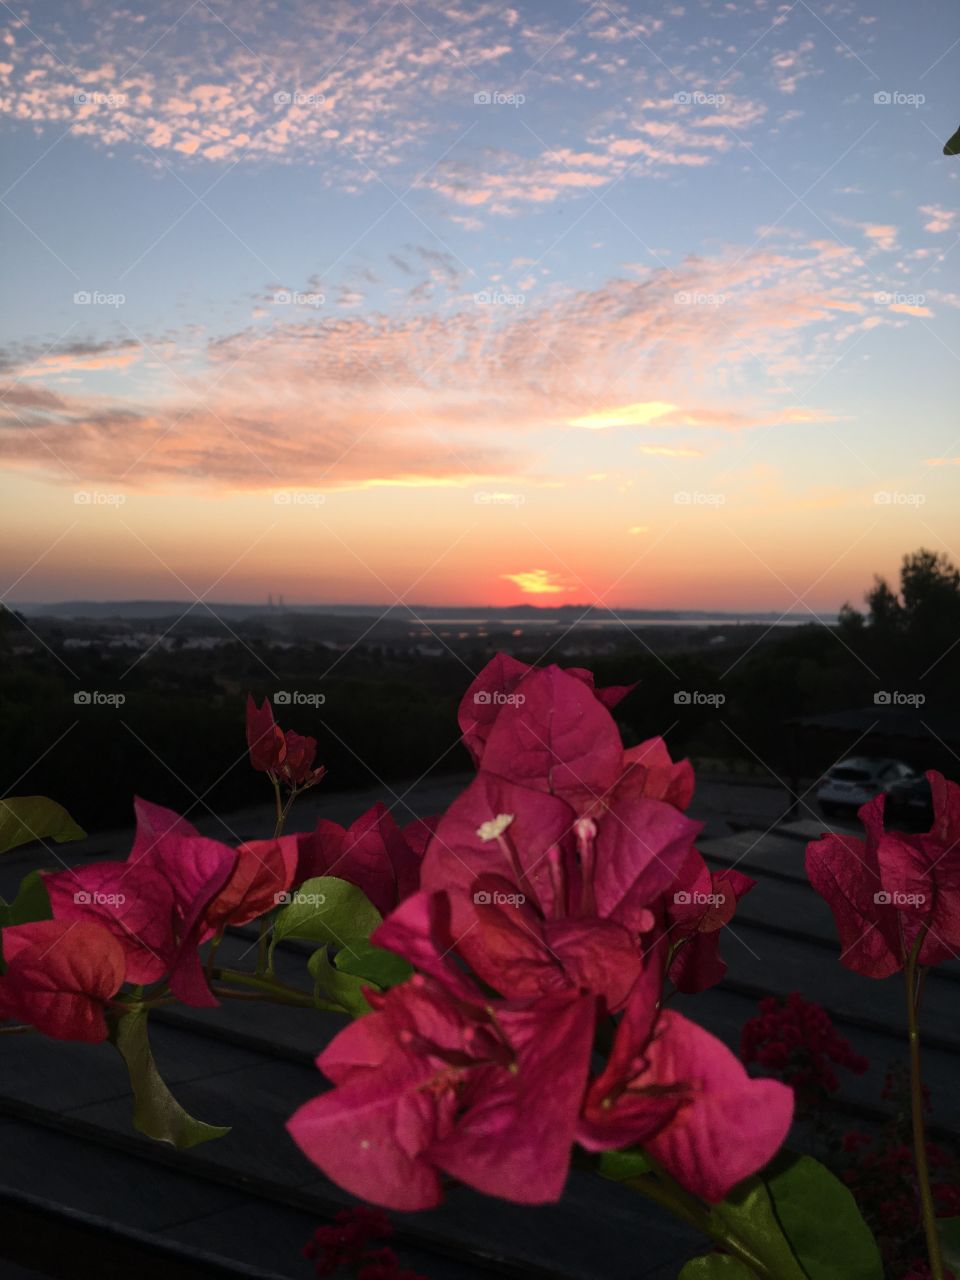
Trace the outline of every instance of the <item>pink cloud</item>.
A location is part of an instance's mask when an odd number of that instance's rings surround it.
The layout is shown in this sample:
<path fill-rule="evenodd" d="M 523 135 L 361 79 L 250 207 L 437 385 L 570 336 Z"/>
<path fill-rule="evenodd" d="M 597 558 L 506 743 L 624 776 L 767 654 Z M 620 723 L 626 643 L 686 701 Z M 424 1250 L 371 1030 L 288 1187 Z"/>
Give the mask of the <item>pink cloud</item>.
<path fill-rule="evenodd" d="M 951 231 L 957 215 L 956 210 L 947 210 L 938 205 L 932 204 L 919 207 L 919 212 L 927 217 L 928 221 L 924 223 L 924 230 L 936 234 Z"/>
<path fill-rule="evenodd" d="M 536 443 L 545 432 L 571 433 L 570 422 L 594 419 L 601 428 L 646 421 L 648 428 L 740 430 L 767 424 L 803 425 L 831 417 L 819 408 L 784 406 L 782 379 L 801 369 L 807 377 L 834 359 L 821 340 L 838 335 L 839 304 L 871 285 L 858 255 L 832 243 L 698 257 L 633 278 L 614 278 L 592 290 L 571 290 L 513 307 L 482 305 L 462 293 L 458 265 L 437 252 L 407 248 L 409 287 L 423 279 L 455 302 L 430 308 L 430 295 L 392 317 L 363 312 L 361 290 L 333 291 L 323 308 L 277 308 L 268 295 L 257 302 L 271 319 L 199 348 L 189 333 L 150 353 L 151 394 L 145 402 L 120 374 L 147 355 L 136 343 L 83 345 L 19 355 L 7 374 L 16 389 L 28 385 L 59 399 L 20 405 L 0 427 L 0 454 L 11 466 L 55 471 L 54 456 L 84 479 L 117 479 L 146 488 L 184 484 L 184 477 L 200 477 L 207 488 L 261 489 L 296 484 L 348 489 L 386 483 L 463 485 L 505 478 L 551 479 Z M 722 298 L 722 307 L 681 303 L 678 299 Z M 767 384 L 757 380 L 758 366 L 769 371 Z M 57 380 L 71 376 L 70 392 Z"/>

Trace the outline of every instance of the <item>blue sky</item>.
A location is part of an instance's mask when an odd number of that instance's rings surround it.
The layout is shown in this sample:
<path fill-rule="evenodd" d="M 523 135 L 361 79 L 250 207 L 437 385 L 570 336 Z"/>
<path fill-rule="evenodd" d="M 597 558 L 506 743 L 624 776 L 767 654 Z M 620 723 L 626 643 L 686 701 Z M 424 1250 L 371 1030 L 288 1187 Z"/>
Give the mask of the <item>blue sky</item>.
<path fill-rule="evenodd" d="M 630 4 L 179 3 L 117 8 L 100 3 L 0 9 L 0 113 L 7 180 L 0 216 L 7 265 L 0 492 L 12 529 L 0 566 L 16 598 L 197 592 L 216 579 L 219 598 L 257 597 L 270 584 L 292 598 L 391 598 L 416 579 L 420 599 L 591 598 L 636 604 L 836 605 L 915 545 L 956 548 L 957 362 L 957 164 L 940 153 L 957 124 L 960 12 L 951 4 L 675 3 L 646 15 Z M 324 498 L 287 504 L 278 527 L 276 493 L 297 490 Z M 77 513 L 76 492 L 122 495 Z M 310 553 L 291 566 L 290 537 Z"/>

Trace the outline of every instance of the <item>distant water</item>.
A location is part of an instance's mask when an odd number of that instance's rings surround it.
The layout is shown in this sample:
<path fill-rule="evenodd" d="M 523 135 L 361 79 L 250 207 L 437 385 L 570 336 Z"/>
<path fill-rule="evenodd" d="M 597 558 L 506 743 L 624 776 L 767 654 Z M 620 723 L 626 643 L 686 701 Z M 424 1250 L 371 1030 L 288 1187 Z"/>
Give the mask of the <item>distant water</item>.
<path fill-rule="evenodd" d="M 412 618 L 413 623 L 420 621 L 431 626 L 446 626 L 521 627 L 531 629 L 563 626 L 600 630 L 621 627 L 633 628 L 644 627 L 735 627 L 744 625 L 757 626 L 798 626 L 812 621 L 830 625 L 835 624 L 835 619 L 830 617 L 819 618 L 812 615 L 780 617 L 740 615 L 735 617 L 711 616 L 678 617 L 653 615 L 640 617 L 606 617 L 602 619 L 572 620 L 566 617 L 462 617 L 434 617 Z"/>

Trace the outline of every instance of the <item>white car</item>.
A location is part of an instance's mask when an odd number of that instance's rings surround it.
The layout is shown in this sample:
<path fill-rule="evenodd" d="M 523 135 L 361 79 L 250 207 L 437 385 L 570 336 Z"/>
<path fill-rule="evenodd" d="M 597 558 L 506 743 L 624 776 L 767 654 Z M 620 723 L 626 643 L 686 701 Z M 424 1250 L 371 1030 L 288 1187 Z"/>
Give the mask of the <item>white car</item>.
<path fill-rule="evenodd" d="M 903 762 L 887 758 L 854 757 L 845 760 L 831 767 L 819 783 L 816 795 L 821 810 L 825 816 L 833 816 L 844 809 L 857 809 L 880 793 L 889 791 L 897 784 L 916 776 L 915 771 Z"/>

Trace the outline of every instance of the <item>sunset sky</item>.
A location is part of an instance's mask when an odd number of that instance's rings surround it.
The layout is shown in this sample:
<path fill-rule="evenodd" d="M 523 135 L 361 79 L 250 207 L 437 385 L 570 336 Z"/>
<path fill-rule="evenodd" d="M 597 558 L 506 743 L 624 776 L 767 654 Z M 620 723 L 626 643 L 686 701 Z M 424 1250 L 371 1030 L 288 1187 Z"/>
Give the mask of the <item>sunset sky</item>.
<path fill-rule="evenodd" d="M 960 160 L 941 153 L 960 120 L 960 8 L 946 0 L 909 4 L 687 0 L 642 11 L 635 3 L 336 0 L 131 0 L 130 5 L 54 1 L 0 7 L 0 109 L 5 173 L 0 209 L 4 273 L 0 432 L 0 598 L 11 602 L 139 598 L 261 602 L 282 592 L 287 602 L 594 603 L 615 607 L 835 610 L 920 544 L 960 557 L 960 217 L 956 214 Z"/>

